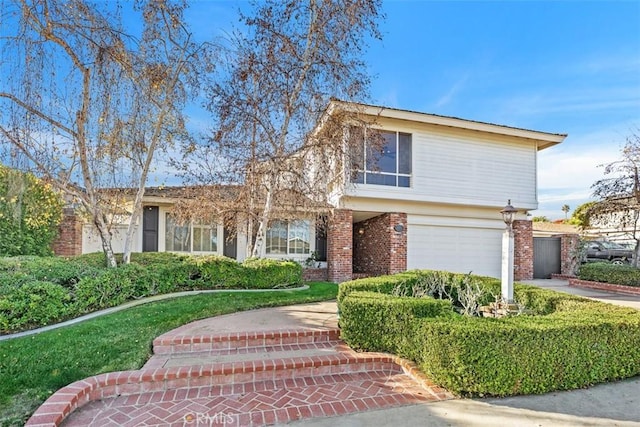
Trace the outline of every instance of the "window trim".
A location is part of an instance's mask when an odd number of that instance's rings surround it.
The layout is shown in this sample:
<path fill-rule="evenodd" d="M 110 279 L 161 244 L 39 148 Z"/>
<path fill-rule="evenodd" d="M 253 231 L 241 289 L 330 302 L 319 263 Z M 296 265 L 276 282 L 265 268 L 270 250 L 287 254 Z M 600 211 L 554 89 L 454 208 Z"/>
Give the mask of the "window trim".
<path fill-rule="evenodd" d="M 285 253 L 272 253 L 268 252 L 268 247 L 267 236 L 272 227 L 271 226 L 267 227 L 264 244 L 264 255 L 271 258 L 284 258 L 288 259 L 295 258 L 308 258 L 315 249 L 315 223 L 310 218 L 299 218 L 301 219 L 287 220 L 273 220 L 273 222 L 282 223 L 286 223 L 286 249 Z M 302 253 L 291 252 L 290 240 L 291 240 L 291 222 L 303 222 L 307 225 L 308 239 L 307 243 L 308 245 L 308 252 Z"/>
<path fill-rule="evenodd" d="M 368 150 L 367 141 L 367 128 L 365 128 L 362 134 L 363 138 L 362 143 L 362 163 L 363 169 L 352 169 L 350 182 L 353 184 L 370 185 L 375 185 L 384 187 L 407 188 L 411 188 L 413 184 L 412 176 L 414 172 L 408 173 L 400 173 L 400 134 L 410 135 L 410 150 L 411 159 L 410 166 L 412 172 L 413 170 L 413 134 L 396 130 L 376 129 L 376 132 L 391 134 L 395 134 L 395 172 L 387 172 L 372 170 L 368 169 L 368 161 L 367 154 Z M 395 178 L 395 185 L 391 185 L 376 183 L 367 183 L 367 175 L 387 176 L 391 176 Z M 409 179 L 409 186 L 398 186 L 400 177 Z M 361 180 L 359 179 L 361 175 Z"/>
<path fill-rule="evenodd" d="M 180 251 L 167 249 L 167 241 L 168 231 L 167 227 L 169 222 L 168 219 L 171 215 L 170 211 L 164 210 L 164 215 L 161 215 L 162 219 L 162 224 L 161 224 L 163 232 L 162 249 L 159 244 L 158 250 L 160 251 L 161 249 L 165 252 L 170 252 L 182 254 L 191 254 L 198 255 L 215 254 L 220 255 L 222 252 L 219 238 L 221 234 L 221 225 L 216 222 L 210 224 L 195 222 L 197 221 L 189 221 L 188 223 L 180 226 L 188 226 L 189 232 L 189 251 Z M 208 228 L 216 231 L 216 251 L 194 251 L 194 228 L 199 226 L 206 229 Z"/>

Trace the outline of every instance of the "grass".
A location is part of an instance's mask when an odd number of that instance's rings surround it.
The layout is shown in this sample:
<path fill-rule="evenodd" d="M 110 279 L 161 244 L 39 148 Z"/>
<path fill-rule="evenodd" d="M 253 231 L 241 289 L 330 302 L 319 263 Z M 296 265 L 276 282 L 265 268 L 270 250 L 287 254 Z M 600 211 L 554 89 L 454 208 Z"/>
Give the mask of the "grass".
<path fill-rule="evenodd" d="M 189 322 L 209 317 L 252 309 L 335 299 L 339 288 L 335 284 L 319 282 L 310 284 L 310 290 L 249 293 L 227 293 L 196 295 L 146 304 L 67 327 L 31 336 L 0 342 L 0 426 L 22 425 L 34 410 L 56 390 L 72 382 L 101 373 L 124 370 L 139 369 L 150 358 L 153 338 Z"/>

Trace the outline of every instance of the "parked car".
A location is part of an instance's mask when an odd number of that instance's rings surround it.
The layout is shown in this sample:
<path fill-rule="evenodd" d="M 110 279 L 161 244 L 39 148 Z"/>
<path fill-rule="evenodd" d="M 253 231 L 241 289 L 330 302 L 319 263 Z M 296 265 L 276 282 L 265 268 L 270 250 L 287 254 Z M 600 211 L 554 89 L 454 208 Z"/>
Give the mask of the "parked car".
<path fill-rule="evenodd" d="M 633 259 L 633 250 L 615 242 L 605 241 L 590 241 L 587 245 L 587 262 L 607 261 L 616 264 L 627 264 Z"/>

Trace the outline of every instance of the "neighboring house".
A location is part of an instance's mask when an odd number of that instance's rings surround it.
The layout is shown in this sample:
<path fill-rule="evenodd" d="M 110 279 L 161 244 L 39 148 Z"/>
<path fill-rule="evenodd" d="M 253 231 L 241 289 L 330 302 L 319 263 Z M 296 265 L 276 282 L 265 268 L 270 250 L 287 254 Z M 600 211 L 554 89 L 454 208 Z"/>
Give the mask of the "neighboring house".
<path fill-rule="evenodd" d="M 345 134 L 351 134 L 343 159 L 335 159 L 336 173 L 328 184 L 331 196 L 326 228 L 313 216 L 294 221 L 274 221 L 266 236 L 267 257 L 306 259 L 316 252 L 319 259 L 326 260 L 328 279 L 340 282 L 359 274 L 385 274 L 416 268 L 439 269 L 499 277 L 501 269 L 501 237 L 505 227 L 499 212 L 509 200 L 522 213 L 514 227 L 516 234 L 516 279 L 532 278 L 531 222 L 526 220 L 525 212 L 537 209 L 537 152 L 562 142 L 567 135 L 549 133 L 384 107 L 332 101 L 326 114 L 334 114 L 342 110 L 353 110 L 384 138 L 382 146 L 373 150 L 368 145 L 367 130 L 357 129 L 350 123 L 345 123 Z M 145 197 L 142 225 L 137 231 L 134 251 L 167 250 L 201 253 L 215 253 L 242 259 L 245 253 L 246 239 L 239 226 L 235 231 L 220 226 L 193 224 L 184 228 L 171 222 L 170 209 L 176 198 L 149 191 Z M 85 225 L 81 249 L 82 253 L 100 250 L 100 243 Z"/>
<path fill-rule="evenodd" d="M 610 210 L 608 213 L 591 217 L 589 220 L 589 226 L 584 230 L 594 239 L 611 241 L 631 247 L 635 247 L 637 240 L 640 240 L 640 208 L 634 198 L 613 198 L 606 202 Z"/>
<path fill-rule="evenodd" d="M 534 221 L 532 224 L 533 237 L 552 237 L 557 235 L 574 234 L 580 234 L 580 229 L 576 226 L 571 224 L 550 222 L 541 222 Z"/>

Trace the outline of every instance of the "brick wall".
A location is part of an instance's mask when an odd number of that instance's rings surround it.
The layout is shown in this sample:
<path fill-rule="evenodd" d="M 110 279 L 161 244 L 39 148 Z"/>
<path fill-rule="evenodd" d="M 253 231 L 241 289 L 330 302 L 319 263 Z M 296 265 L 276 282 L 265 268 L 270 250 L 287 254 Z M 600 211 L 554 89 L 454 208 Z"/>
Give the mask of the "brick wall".
<path fill-rule="evenodd" d="M 565 234 L 553 236 L 554 237 L 561 237 L 561 270 L 560 274 L 566 276 L 573 276 L 576 268 L 579 261 L 576 256 L 576 252 L 579 242 L 579 236 L 576 234 Z"/>
<path fill-rule="evenodd" d="M 514 280 L 528 280 L 533 279 L 533 241 L 532 222 L 528 220 L 517 220 L 513 222 L 514 240 Z"/>
<path fill-rule="evenodd" d="M 82 254 L 82 222 L 75 212 L 72 208 L 65 208 L 63 211 L 63 217 L 58 229 L 58 236 L 52 244 L 52 249 L 56 255 L 65 256 L 73 256 Z"/>
<path fill-rule="evenodd" d="M 335 209 L 330 217 L 327 232 L 327 277 L 329 281 L 340 283 L 351 279 L 352 275 L 352 257 L 353 253 L 352 238 L 352 232 L 353 228 L 352 219 L 352 210 Z"/>
<path fill-rule="evenodd" d="M 303 268 L 303 281 L 327 281 L 328 273 L 327 268 Z"/>
<path fill-rule="evenodd" d="M 369 275 L 377 275 L 392 274 L 406 270 L 407 242 L 407 236 L 406 213 L 387 213 L 355 224 L 353 228 L 353 272 L 357 274 L 362 273 Z M 402 224 L 404 231 L 398 232 L 393 229 L 398 224 Z"/>

